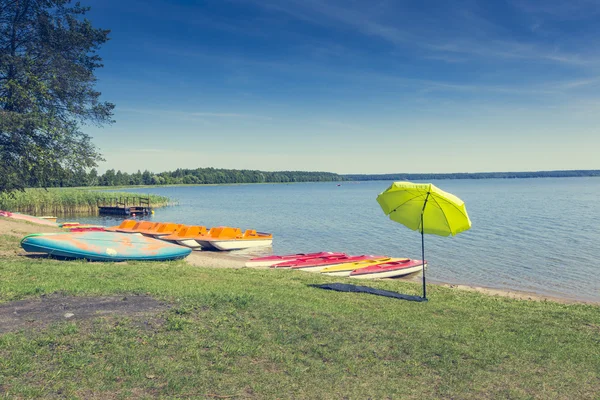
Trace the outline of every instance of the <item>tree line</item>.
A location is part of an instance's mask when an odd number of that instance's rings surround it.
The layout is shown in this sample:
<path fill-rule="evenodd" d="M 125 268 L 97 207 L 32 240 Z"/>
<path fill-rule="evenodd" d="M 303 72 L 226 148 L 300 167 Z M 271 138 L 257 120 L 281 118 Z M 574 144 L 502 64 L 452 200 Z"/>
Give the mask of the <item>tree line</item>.
<path fill-rule="evenodd" d="M 147 170 L 130 173 L 112 169 L 100 174 L 94 169 L 64 176 L 47 182 L 48 187 L 112 186 L 151 185 L 196 184 L 272 183 L 317 182 L 363 181 L 376 180 L 393 180 L 397 181 L 408 180 L 423 181 L 441 179 L 507 179 L 530 178 L 600 176 L 600 170 L 541 171 L 533 172 L 501 172 L 479 173 L 449 173 L 405 174 L 401 173 L 391 174 L 350 174 L 344 175 L 326 172 L 288 171 L 278 171 L 272 172 L 253 170 L 220 169 L 212 168 L 198 168 L 196 169 L 177 169 L 173 171 L 154 173 Z M 32 187 L 38 187 L 33 179 L 27 186 Z"/>
<path fill-rule="evenodd" d="M 359 181 L 380 180 L 392 180 L 397 181 L 410 180 L 460 179 L 507 179 L 530 178 L 567 177 L 585 177 L 600 176 L 600 170 L 560 170 L 556 171 L 539 171 L 517 172 L 493 172 L 471 173 L 416 173 L 408 174 L 404 173 L 386 174 L 358 174 L 342 175 L 347 180 Z"/>
<path fill-rule="evenodd" d="M 253 170 L 242 170 L 207 168 L 198 168 L 196 169 L 177 169 L 173 171 L 154 173 L 147 170 L 129 173 L 114 169 L 110 169 L 102 174 L 98 173 L 96 169 L 92 169 L 88 172 L 83 171 L 48 182 L 50 187 L 108 186 L 151 185 L 196 184 L 222 184 L 245 183 L 277 183 L 335 181 L 345 180 L 342 176 L 334 173 L 322 172 L 292 171 L 278 171 L 272 172 Z M 28 187 L 35 187 L 34 181 Z"/>

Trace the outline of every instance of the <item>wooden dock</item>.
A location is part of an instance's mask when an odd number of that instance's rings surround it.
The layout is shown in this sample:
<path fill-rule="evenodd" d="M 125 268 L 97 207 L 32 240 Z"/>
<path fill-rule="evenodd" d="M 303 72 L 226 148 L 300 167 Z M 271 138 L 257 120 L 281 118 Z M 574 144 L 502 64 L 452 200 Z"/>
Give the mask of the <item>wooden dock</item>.
<path fill-rule="evenodd" d="M 124 216 L 135 215 L 148 215 L 153 213 L 150 203 L 150 197 L 145 198 L 133 196 L 131 197 L 119 197 L 99 199 L 97 203 L 99 214 L 104 215 L 120 215 Z"/>

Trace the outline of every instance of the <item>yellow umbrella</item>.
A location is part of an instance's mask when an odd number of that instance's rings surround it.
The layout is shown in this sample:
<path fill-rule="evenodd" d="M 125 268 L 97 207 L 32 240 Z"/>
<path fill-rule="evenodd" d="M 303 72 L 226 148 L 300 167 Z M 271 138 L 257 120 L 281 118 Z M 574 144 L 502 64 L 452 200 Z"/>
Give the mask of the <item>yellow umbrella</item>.
<path fill-rule="evenodd" d="M 457 197 L 438 188 L 432 184 L 420 184 L 404 181 L 406 182 L 395 182 L 387 189 L 378 195 L 377 200 L 384 212 L 391 219 L 404 225 L 413 230 L 421 231 L 422 241 L 423 271 L 423 299 L 426 299 L 425 259 L 424 254 L 424 233 L 433 234 L 444 236 L 455 235 L 471 228 L 471 223 L 463 201 Z"/>

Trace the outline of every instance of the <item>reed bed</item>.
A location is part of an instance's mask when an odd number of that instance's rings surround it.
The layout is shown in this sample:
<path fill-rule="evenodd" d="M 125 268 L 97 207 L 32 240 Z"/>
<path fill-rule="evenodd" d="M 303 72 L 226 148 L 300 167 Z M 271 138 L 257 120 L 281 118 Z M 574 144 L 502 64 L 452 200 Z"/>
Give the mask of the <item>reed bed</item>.
<path fill-rule="evenodd" d="M 124 192 L 107 192 L 83 189 L 63 188 L 51 188 L 47 190 L 34 188 L 36 189 L 27 189 L 23 192 L 16 192 L 11 195 L 4 193 L 0 194 L 0 210 L 26 213 L 34 215 L 86 213 L 93 214 L 98 212 L 98 203 L 108 199 L 142 197 L 147 198 L 148 195 Z M 169 198 L 163 196 L 153 195 L 149 195 L 151 207 L 156 208 L 166 206 L 170 204 Z"/>

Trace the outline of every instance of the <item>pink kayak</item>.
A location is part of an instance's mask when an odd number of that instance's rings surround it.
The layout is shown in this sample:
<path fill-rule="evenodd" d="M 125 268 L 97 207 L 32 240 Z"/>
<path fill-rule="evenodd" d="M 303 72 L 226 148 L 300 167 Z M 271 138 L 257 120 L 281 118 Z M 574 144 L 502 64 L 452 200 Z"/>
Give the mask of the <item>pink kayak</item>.
<path fill-rule="evenodd" d="M 325 267 L 351 262 L 367 260 L 381 257 L 383 256 L 363 255 L 356 256 L 334 256 L 314 258 L 293 261 L 276 264 L 271 268 L 288 268 L 297 269 L 305 271 L 319 271 Z"/>
<path fill-rule="evenodd" d="M 422 271 L 423 265 L 423 260 L 414 260 L 408 259 L 399 261 L 383 263 L 354 270 L 350 273 L 350 277 L 354 278 L 365 279 L 388 278 L 394 278 Z M 425 261 L 425 268 L 427 265 Z"/>
<path fill-rule="evenodd" d="M 253 258 L 246 262 L 245 265 L 247 267 L 269 267 L 279 263 L 288 262 L 304 259 L 316 258 L 325 257 L 346 256 L 346 253 L 326 252 L 319 252 L 317 253 L 302 253 L 278 256 L 279 255 L 275 255 L 262 257 Z"/>

